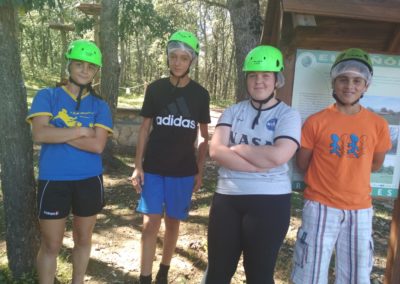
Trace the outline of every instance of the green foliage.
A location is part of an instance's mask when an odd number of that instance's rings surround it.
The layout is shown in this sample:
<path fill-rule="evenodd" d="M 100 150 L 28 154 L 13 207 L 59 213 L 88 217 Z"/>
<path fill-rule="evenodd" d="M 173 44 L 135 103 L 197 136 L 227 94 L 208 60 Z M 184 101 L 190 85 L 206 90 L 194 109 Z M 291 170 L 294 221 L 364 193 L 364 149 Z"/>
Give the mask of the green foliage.
<path fill-rule="evenodd" d="M 0 268 L 0 283 L 17 284 L 35 284 L 39 283 L 35 272 L 32 272 L 28 274 L 23 275 L 20 279 L 15 279 L 12 277 L 12 273 L 6 265 L 1 265 Z"/>
<path fill-rule="evenodd" d="M 91 31 L 93 28 L 95 24 L 95 19 L 86 15 L 85 16 L 76 20 L 75 21 L 75 29 L 77 34 L 81 37 L 83 37 L 84 34 Z"/>
<path fill-rule="evenodd" d="M 11 272 L 8 268 L 8 267 L 3 265 L 3 266 L 0 267 L 0 283 L 11 283 L 12 279 Z"/>
<path fill-rule="evenodd" d="M 11 0 L 11 4 L 12 3 L 14 7 L 21 7 L 25 9 L 25 10 L 40 9 L 47 5 L 47 6 L 52 7 L 56 6 L 54 0 Z M 0 0 L 0 6 L 4 5 L 4 4 L 9 1 L 5 0 Z"/>
<path fill-rule="evenodd" d="M 120 92 L 120 94 L 118 98 L 118 107 L 140 109 L 142 106 L 144 98 L 144 96 L 140 94 L 133 94 L 127 95 L 124 93 Z"/>
<path fill-rule="evenodd" d="M 171 23 L 169 19 L 164 17 L 160 16 L 154 8 L 152 1 L 148 0 L 143 1 L 121 0 L 120 33 L 121 38 L 125 38 L 129 35 L 137 35 L 142 33 L 146 30 L 148 36 L 156 37 L 160 37 L 164 35 L 166 31 L 171 31 Z"/>
<path fill-rule="evenodd" d="M 120 43 L 119 55 L 121 66 L 121 77 L 120 85 L 140 95 L 136 97 L 132 96 L 121 100 L 122 104 L 131 105 L 136 108 L 141 106 L 140 98 L 143 94 L 146 85 L 156 79 L 169 74 L 166 61 L 165 46 L 168 38 L 174 30 L 184 29 L 195 33 L 200 41 L 201 52 L 197 64 L 191 68 L 191 77 L 209 90 L 216 107 L 224 107 L 233 103 L 235 95 L 236 70 L 234 58 L 233 34 L 228 11 L 220 7 L 214 7 L 197 0 L 188 1 L 142 0 L 120 0 L 119 5 L 120 20 L 119 25 Z M 96 18 L 77 11 L 75 7 L 76 0 L 19 0 L 20 3 L 29 3 L 33 5 L 24 5 L 25 14 L 20 13 L 19 23 L 21 59 L 23 74 L 28 86 L 37 89 L 47 86 L 53 86 L 60 81 L 61 69 L 65 62 L 64 53 L 69 42 L 78 38 L 94 39 L 94 29 Z M 65 32 L 66 39 L 58 29 L 49 29 L 49 23 L 73 25 L 76 30 Z M 4 4 L 6 0 L 0 0 Z"/>
<path fill-rule="evenodd" d="M 49 74 L 53 78 L 58 75 L 57 80 L 59 81 L 61 63 L 65 60 L 63 54 L 67 44 L 70 40 L 71 34 L 66 33 L 66 41 L 65 46 L 61 39 L 61 35 L 59 30 L 49 28 L 49 23 L 66 23 L 70 24 L 76 19 L 79 14 L 68 8 L 72 5 L 72 0 L 64 0 L 61 5 L 59 0 L 58 5 L 54 7 L 46 5 L 39 9 L 32 10 L 19 17 L 20 39 L 20 46 L 23 71 L 25 76 L 32 77 L 38 80 L 44 78 L 48 78 Z"/>

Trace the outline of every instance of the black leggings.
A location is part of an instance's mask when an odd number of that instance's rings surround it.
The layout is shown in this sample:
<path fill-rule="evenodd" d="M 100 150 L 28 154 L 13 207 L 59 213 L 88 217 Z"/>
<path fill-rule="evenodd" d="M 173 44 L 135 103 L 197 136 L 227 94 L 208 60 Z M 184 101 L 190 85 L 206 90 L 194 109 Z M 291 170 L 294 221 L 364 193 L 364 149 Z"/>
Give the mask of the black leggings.
<path fill-rule="evenodd" d="M 208 230 L 208 267 L 206 284 L 229 284 L 236 270 L 242 251 L 243 253 L 243 263 L 248 284 L 273 284 L 274 269 L 279 250 L 288 230 L 290 219 L 290 202 L 291 194 L 279 195 L 224 195 L 216 193 L 211 206 Z"/>

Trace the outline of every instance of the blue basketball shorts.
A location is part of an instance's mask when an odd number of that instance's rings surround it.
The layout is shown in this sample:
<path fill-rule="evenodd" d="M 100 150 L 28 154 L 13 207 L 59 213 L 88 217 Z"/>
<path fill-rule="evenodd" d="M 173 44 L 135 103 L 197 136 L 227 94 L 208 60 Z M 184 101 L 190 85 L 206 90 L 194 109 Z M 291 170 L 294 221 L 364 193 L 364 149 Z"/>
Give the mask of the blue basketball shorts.
<path fill-rule="evenodd" d="M 172 177 L 159 175 L 155 174 L 145 173 L 144 178 L 144 184 L 142 187 L 142 191 L 138 206 L 136 211 L 146 214 L 158 214 L 162 215 L 164 211 L 167 216 L 175 219 L 184 220 L 188 217 L 194 185 L 194 176 L 180 177 Z"/>

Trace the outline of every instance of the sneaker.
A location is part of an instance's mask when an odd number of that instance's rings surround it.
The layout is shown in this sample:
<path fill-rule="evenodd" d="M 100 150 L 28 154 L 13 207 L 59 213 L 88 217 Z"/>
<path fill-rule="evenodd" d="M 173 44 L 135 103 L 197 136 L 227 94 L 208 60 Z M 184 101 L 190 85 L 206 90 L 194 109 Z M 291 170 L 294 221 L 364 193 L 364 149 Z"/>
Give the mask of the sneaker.
<path fill-rule="evenodd" d="M 166 276 L 157 275 L 156 280 L 156 282 L 154 283 L 159 284 L 168 284 L 168 277 Z"/>
<path fill-rule="evenodd" d="M 139 280 L 139 284 L 151 284 L 152 280 L 152 279 L 151 275 L 147 276 L 140 275 Z"/>

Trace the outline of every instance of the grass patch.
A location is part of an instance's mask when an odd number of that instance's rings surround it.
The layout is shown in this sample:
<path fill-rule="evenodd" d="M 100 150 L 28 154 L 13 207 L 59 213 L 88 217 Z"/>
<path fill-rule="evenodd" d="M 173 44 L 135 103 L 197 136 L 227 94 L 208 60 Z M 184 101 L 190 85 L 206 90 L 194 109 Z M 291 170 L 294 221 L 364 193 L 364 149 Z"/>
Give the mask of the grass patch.
<path fill-rule="evenodd" d="M 56 76 L 42 76 L 42 78 L 48 78 L 45 80 L 39 79 L 31 77 L 31 78 L 25 82 L 26 89 L 27 93 L 27 99 L 29 108 L 32 102 L 33 97 L 36 95 L 37 91 L 43 88 L 50 87 L 54 87 L 56 82 L 59 80 Z M 118 98 L 118 107 L 125 108 L 141 109 L 144 98 L 144 93 L 133 93 L 127 94 L 124 88 L 120 88 Z M 211 97 L 210 106 L 211 108 L 215 108 L 224 109 L 234 104 L 235 100 L 234 98 L 226 99 L 222 99 L 214 97 Z"/>
<path fill-rule="evenodd" d="M 144 98 L 144 95 L 138 94 L 132 94 L 128 95 L 120 92 L 118 99 L 118 107 L 140 109 L 142 106 Z"/>
<path fill-rule="evenodd" d="M 5 225 L 5 221 L 3 197 L 3 193 L 0 186 L 0 241 L 6 240 L 5 239 L 5 229 L 6 229 Z M 3 255 L 3 252 L 0 251 L 0 259 Z M 6 254 L 5 251 L 4 254 Z"/>
<path fill-rule="evenodd" d="M 120 92 L 120 94 L 118 98 L 118 107 L 130 108 L 139 109 L 142 107 L 144 96 L 143 94 L 129 94 L 129 95 Z M 224 109 L 234 104 L 235 102 L 233 99 L 223 100 L 212 98 L 210 102 L 210 106 L 211 108 Z"/>
<path fill-rule="evenodd" d="M 107 205 L 99 215 L 94 234 L 94 243 L 85 283 L 136 283 L 140 264 L 138 258 L 140 244 L 141 216 L 135 210 L 139 196 L 134 192 L 130 183 L 127 179 L 133 169 L 133 153 L 119 152 L 115 156 L 114 166 L 107 171 L 104 176 Z M 174 256 L 171 274 L 174 279 L 171 283 L 199 283 L 207 263 L 207 232 L 209 208 L 216 187 L 217 177 L 217 167 L 215 162 L 207 160 L 204 171 L 203 187 L 193 195 L 193 199 L 190 217 L 186 222 L 182 222 L 180 235 L 177 250 Z M 284 284 L 289 283 L 296 232 L 300 224 L 301 210 L 303 206 L 303 192 L 292 192 L 292 205 L 291 222 L 288 234 L 281 249 L 276 267 L 275 280 L 277 284 Z M 386 262 L 387 240 L 389 233 L 391 217 L 391 209 L 384 200 L 379 201 L 375 199 L 374 204 L 375 209 L 374 226 L 375 253 L 376 257 L 372 277 L 381 283 Z M 68 219 L 66 232 L 62 249 L 58 259 L 56 283 L 65 284 L 70 283 L 72 270 L 71 259 L 72 245 L 71 219 Z M 37 283 L 36 276 L 32 274 L 17 282 L 13 280 L 7 265 L 6 253 L 5 248 L 0 254 L 0 283 L 18 284 L 29 283 Z M 246 283 L 242 264 L 240 263 L 231 284 Z M 0 230 L 4 235 L 4 218 L 2 198 L 0 193 Z M 159 247 L 153 267 L 157 271 L 161 248 Z M 330 268 L 330 283 L 333 283 L 332 268 Z"/>
<path fill-rule="evenodd" d="M 210 106 L 212 108 L 220 108 L 224 109 L 236 103 L 237 102 L 233 99 L 225 99 L 225 100 L 214 97 L 211 97 Z"/>
<path fill-rule="evenodd" d="M 36 280 L 37 278 L 35 272 L 29 273 L 25 275 L 24 275 L 18 280 L 14 280 L 12 276 L 11 272 L 7 266 L 5 265 L 0 265 L 0 283 L 15 284 L 35 284 L 40 283 Z"/>

